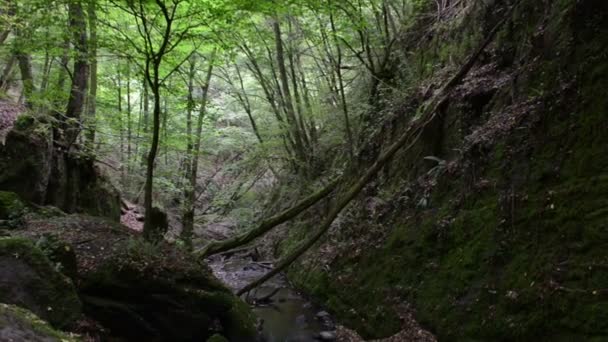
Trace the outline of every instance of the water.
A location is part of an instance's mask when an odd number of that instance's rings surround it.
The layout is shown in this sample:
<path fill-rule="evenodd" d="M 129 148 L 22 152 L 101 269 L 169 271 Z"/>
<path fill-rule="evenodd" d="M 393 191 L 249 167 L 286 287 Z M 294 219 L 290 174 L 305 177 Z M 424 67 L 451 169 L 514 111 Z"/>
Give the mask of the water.
<path fill-rule="evenodd" d="M 253 305 L 253 311 L 262 322 L 262 334 L 266 342 L 308 342 L 319 341 L 315 338 L 320 332 L 334 329 L 329 316 L 321 319 L 316 317 L 320 309 L 309 302 L 290 286 L 284 276 L 278 275 L 257 289 L 250 293 L 248 299 L 246 295 L 242 297 L 249 302 L 256 298 L 261 298 L 279 289 L 270 302 L 262 305 Z M 217 257 L 211 260 L 210 264 L 216 276 L 234 290 L 238 289 L 261 276 L 271 268 L 271 264 L 257 263 L 236 256 L 230 259 L 224 259 Z"/>

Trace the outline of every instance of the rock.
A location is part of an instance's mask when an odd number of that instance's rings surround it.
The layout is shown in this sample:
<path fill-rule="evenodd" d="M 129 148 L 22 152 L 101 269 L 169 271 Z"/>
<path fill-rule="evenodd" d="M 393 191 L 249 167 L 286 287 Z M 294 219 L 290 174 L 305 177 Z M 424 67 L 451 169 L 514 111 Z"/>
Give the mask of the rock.
<path fill-rule="evenodd" d="M 42 250 L 49 260 L 54 263 L 56 269 L 65 275 L 74 280 L 76 279 L 78 274 L 76 254 L 71 245 L 59 239 L 56 235 L 49 234 L 45 234 L 40 237 L 36 243 L 36 247 Z"/>
<path fill-rule="evenodd" d="M 16 193 L 10 192 L 0 191 L 0 220 L 6 220 L 13 219 L 19 217 L 24 213 L 26 208 L 22 201 Z"/>
<path fill-rule="evenodd" d="M 120 220 L 120 197 L 117 190 L 95 165 L 95 160 L 79 152 L 67 152 L 60 148 L 55 148 L 51 140 L 51 133 L 47 126 L 40 124 L 33 125 L 17 125 L 7 136 L 5 145 L 0 144 L 0 189 L 13 192 L 20 196 L 23 200 L 40 205 L 53 205 L 69 213 L 82 213 L 109 218 L 117 222 Z"/>
<path fill-rule="evenodd" d="M 43 204 L 46 198 L 48 185 L 51 173 L 53 149 L 49 134 L 36 134 L 32 131 L 23 131 L 14 129 L 8 133 L 5 145 L 0 144 L 0 189 L 15 192 L 25 200 L 39 204 Z"/>
<path fill-rule="evenodd" d="M 153 245 L 137 239 L 127 242 L 118 248 L 118 252 L 83 276 L 81 291 L 86 313 L 112 331 L 112 335 L 129 340 L 204 341 L 216 333 L 220 333 L 231 341 L 255 341 L 256 336 L 255 321 L 249 307 L 221 284 L 204 264 L 198 262 L 187 253 L 165 245 Z"/>
<path fill-rule="evenodd" d="M 318 339 L 322 341 L 335 341 L 337 338 L 337 336 L 335 332 L 331 331 L 322 331 L 324 332 L 320 332 L 318 336 Z"/>
<path fill-rule="evenodd" d="M 321 311 L 317 313 L 316 316 L 317 319 L 322 320 L 328 319 L 332 316 L 327 312 L 325 311 Z"/>
<path fill-rule="evenodd" d="M 152 207 L 151 215 L 151 229 L 144 232 L 148 240 L 148 241 L 159 242 L 163 239 L 167 231 L 169 226 L 167 214 L 161 209 L 156 207 Z"/>
<path fill-rule="evenodd" d="M 54 265 L 50 262 L 40 249 L 36 248 L 30 241 L 18 238 L 0 238 L 0 302 L 18 305 L 27 309 L 51 323 L 54 327 L 61 328 L 67 327 L 81 315 L 81 304 L 72 282 L 66 277 L 55 269 Z"/>
<path fill-rule="evenodd" d="M 13 305 L 0 304 L 0 341 L 9 341 L 48 342 L 62 341 L 63 342 L 74 342 L 81 340 L 75 336 L 72 336 L 55 330 L 45 322 L 31 312 Z"/>
<path fill-rule="evenodd" d="M 224 336 L 217 334 L 215 334 L 208 339 L 207 338 L 207 342 L 230 342 Z"/>

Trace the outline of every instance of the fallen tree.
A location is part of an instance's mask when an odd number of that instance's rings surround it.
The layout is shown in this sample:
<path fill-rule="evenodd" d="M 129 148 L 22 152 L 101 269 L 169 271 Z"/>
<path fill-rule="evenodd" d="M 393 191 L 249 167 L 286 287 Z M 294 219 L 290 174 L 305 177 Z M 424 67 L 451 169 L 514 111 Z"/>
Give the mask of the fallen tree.
<path fill-rule="evenodd" d="M 230 250 L 244 245 L 252 241 L 268 232 L 277 226 L 294 218 L 302 212 L 306 210 L 330 194 L 342 180 L 340 176 L 327 185 L 322 189 L 305 198 L 294 206 L 285 210 L 278 214 L 261 222 L 257 227 L 247 232 L 223 241 L 213 241 L 200 250 L 196 252 L 196 256 L 204 258 Z"/>
<path fill-rule="evenodd" d="M 447 100 L 452 89 L 463 80 L 475 64 L 481 55 L 494 39 L 497 33 L 510 17 L 519 3 L 518 0 L 505 15 L 503 19 L 495 26 L 481 45 L 468 59 L 458 72 L 443 85 L 440 90 L 423 109 L 421 114 L 412 121 L 404 133 L 378 157 L 374 163 L 338 200 L 330 210 L 327 216 L 320 226 L 311 237 L 300 245 L 282 260 L 268 273 L 239 290 L 236 295 L 241 295 L 248 292 L 267 281 L 290 265 L 313 246 L 329 229 L 334 221 L 341 212 L 361 191 L 370 181 L 398 151 L 406 151 L 412 148 L 416 143 L 429 123 L 437 116 L 440 108 Z"/>

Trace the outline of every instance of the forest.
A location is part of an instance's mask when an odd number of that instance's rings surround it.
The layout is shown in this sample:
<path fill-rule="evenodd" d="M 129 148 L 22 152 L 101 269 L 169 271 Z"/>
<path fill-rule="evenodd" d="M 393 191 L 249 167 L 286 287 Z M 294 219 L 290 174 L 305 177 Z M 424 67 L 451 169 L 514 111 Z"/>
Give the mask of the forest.
<path fill-rule="evenodd" d="M 205 341 L 209 342 L 368 341 L 608 341 L 608 124 L 608 2 L 599 0 L 5 0 L 0 3 L 0 341 Z"/>

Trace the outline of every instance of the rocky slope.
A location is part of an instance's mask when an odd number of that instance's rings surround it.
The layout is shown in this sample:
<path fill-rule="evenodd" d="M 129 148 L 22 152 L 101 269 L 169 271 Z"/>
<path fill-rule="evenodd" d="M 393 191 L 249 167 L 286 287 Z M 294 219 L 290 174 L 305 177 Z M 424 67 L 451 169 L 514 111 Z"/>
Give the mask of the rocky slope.
<path fill-rule="evenodd" d="M 605 248 L 608 244 L 608 119 L 608 99 L 605 94 L 608 65 L 608 2 L 596 0 L 572 0 L 550 1 L 523 0 L 471 73 L 451 94 L 449 100 L 412 149 L 395 157 L 388 168 L 342 216 L 332 229 L 329 237 L 290 270 L 290 278 L 366 338 L 387 337 L 407 328 L 403 313 L 412 313 L 441 340 L 531 340 L 568 341 L 578 339 L 601 341 L 608 338 L 608 278 L 605 271 L 608 264 Z M 377 148 L 364 151 L 361 160 L 370 160 L 406 126 L 418 107 L 458 66 L 515 2 L 494 0 L 485 2 L 463 1 L 440 21 L 427 28 L 423 15 L 401 47 L 411 56 L 403 65 L 411 76 L 398 80 L 403 91 L 387 95 L 385 113 L 392 118 L 374 138 Z M 281 244 L 280 253 L 285 253 L 307 234 L 314 222 L 304 221 L 284 233 L 290 237 Z"/>

